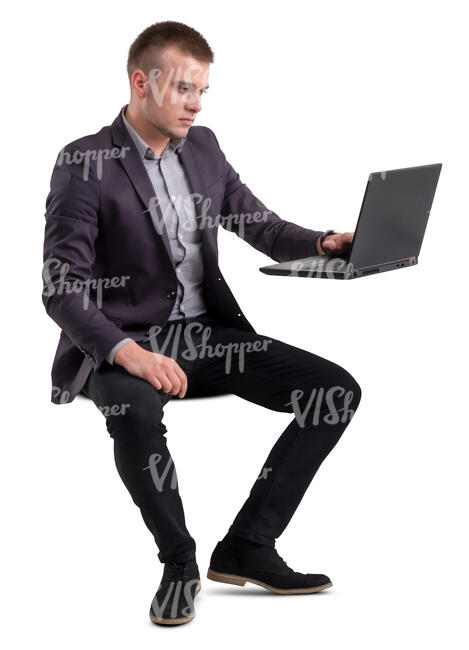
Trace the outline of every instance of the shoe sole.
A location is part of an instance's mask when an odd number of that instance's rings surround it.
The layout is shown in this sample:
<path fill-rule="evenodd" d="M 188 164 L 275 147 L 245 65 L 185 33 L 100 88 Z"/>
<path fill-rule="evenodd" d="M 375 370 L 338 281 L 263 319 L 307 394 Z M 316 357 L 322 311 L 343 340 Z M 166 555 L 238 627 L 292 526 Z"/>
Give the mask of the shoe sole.
<path fill-rule="evenodd" d="M 214 581 L 239 586 L 244 586 L 246 582 L 252 583 L 278 594 L 299 594 L 314 593 L 328 588 L 332 586 L 333 582 L 328 582 L 322 585 L 308 588 L 286 589 L 279 589 L 255 579 L 217 572 L 209 568 L 207 574 L 207 578 Z"/>
<path fill-rule="evenodd" d="M 192 620 L 195 615 L 195 610 L 191 615 L 187 617 L 171 619 L 165 619 L 159 618 L 153 615 L 151 609 L 150 610 L 149 615 L 152 622 L 156 624 L 163 625 L 177 625 L 186 623 Z M 201 582 L 199 581 L 194 594 L 194 599 L 200 591 L 201 589 Z"/>

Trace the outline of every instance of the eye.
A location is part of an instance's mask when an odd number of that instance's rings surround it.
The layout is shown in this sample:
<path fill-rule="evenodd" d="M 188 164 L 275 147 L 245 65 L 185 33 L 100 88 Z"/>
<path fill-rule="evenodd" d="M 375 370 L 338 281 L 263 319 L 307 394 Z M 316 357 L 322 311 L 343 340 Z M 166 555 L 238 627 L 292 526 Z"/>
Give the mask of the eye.
<path fill-rule="evenodd" d="M 179 90 L 183 92 L 186 92 L 190 90 L 191 89 L 187 86 L 179 86 Z M 208 92 L 206 91 L 208 90 L 204 89 L 199 92 L 202 94 L 204 94 Z"/>

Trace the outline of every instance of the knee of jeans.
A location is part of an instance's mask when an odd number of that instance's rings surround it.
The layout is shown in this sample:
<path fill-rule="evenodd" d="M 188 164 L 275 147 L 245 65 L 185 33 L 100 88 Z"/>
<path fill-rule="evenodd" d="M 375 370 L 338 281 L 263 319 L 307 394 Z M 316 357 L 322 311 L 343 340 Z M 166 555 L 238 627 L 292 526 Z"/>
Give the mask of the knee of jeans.
<path fill-rule="evenodd" d="M 339 417 L 350 419 L 356 411 L 361 399 L 361 388 L 356 379 L 344 368 L 336 364 L 331 364 L 321 379 L 316 375 L 312 384 L 296 391 L 296 399 L 300 409 L 313 410 L 324 417 L 335 418 Z"/>
<path fill-rule="evenodd" d="M 338 366 L 334 376 L 334 382 L 333 386 L 337 388 L 335 389 L 346 398 L 349 405 L 354 411 L 357 409 L 360 402 L 362 393 L 360 385 L 353 375 L 342 367 Z"/>
<path fill-rule="evenodd" d="M 154 394 L 150 398 L 143 396 L 133 395 L 129 397 L 120 412 L 108 413 L 106 419 L 106 424 L 108 431 L 112 438 L 132 438 L 136 443 L 149 436 L 159 435 L 163 435 L 167 432 L 167 428 L 162 421 L 163 417 L 163 408 L 157 392 L 152 388 Z"/>

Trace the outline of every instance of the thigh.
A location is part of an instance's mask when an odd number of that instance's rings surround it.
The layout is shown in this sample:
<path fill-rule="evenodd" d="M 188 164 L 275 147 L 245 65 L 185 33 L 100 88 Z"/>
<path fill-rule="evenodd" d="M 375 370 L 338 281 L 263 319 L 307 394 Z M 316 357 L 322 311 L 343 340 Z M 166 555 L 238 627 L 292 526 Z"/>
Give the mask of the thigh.
<path fill-rule="evenodd" d="M 336 389 L 343 394 L 351 390 L 358 396 L 360 388 L 352 375 L 339 364 L 308 351 L 268 336 L 226 327 L 214 327 L 206 341 L 206 350 L 201 349 L 203 355 L 198 362 L 197 369 L 192 378 L 192 393 L 196 395 L 223 394 L 230 393 L 273 410 L 288 412 L 293 412 L 292 398 L 302 405 L 313 395 L 323 394 Z"/>

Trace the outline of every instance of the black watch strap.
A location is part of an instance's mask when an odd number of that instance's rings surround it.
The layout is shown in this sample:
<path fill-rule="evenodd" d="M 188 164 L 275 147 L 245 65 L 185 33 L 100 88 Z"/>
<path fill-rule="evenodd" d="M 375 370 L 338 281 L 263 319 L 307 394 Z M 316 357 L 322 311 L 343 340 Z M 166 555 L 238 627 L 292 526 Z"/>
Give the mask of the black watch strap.
<path fill-rule="evenodd" d="M 322 250 L 324 250 L 323 245 L 324 242 L 326 237 L 331 234 L 338 234 L 335 230 L 331 229 L 330 230 L 326 230 L 320 237 L 319 242 L 320 245 Z"/>

